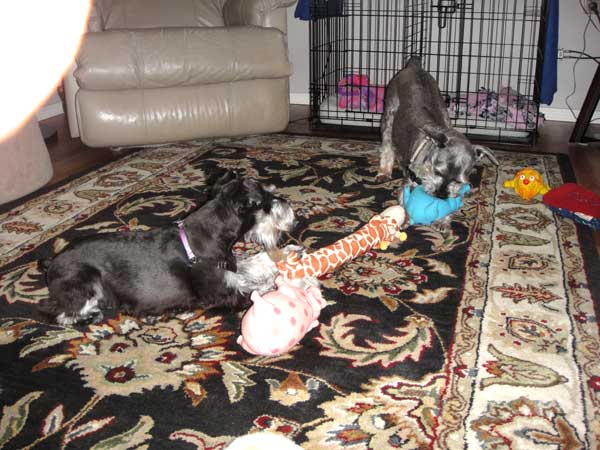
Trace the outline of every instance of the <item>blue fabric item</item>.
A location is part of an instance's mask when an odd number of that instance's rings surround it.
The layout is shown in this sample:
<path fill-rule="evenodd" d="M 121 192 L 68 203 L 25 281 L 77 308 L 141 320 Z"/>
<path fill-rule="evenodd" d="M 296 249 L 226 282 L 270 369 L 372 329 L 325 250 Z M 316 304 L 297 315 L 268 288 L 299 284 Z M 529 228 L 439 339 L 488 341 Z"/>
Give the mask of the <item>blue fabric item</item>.
<path fill-rule="evenodd" d="M 463 196 L 470 191 L 470 184 L 464 184 L 459 191 L 459 196 L 445 199 L 440 199 L 425 192 L 422 185 L 418 185 L 413 189 L 408 185 L 404 185 L 403 200 L 403 205 L 409 218 L 409 225 L 429 225 L 457 210 L 463 206 Z"/>
<path fill-rule="evenodd" d="M 343 9 L 343 0 L 299 0 L 293 17 L 303 20 L 314 20 L 315 13 L 317 18 L 341 16 Z M 312 8 L 315 10 L 313 14 Z"/>
<path fill-rule="evenodd" d="M 310 1 L 312 0 L 299 0 L 297 4 L 297 6 L 295 10 L 294 17 L 299 19 L 302 20 L 311 20 L 310 9 Z"/>
<path fill-rule="evenodd" d="M 554 95 L 557 90 L 557 69 L 559 18 L 559 0 L 547 0 L 548 15 L 547 20 L 545 44 L 543 56 L 543 61 L 542 76 L 540 94 L 540 103 L 551 105 Z"/>

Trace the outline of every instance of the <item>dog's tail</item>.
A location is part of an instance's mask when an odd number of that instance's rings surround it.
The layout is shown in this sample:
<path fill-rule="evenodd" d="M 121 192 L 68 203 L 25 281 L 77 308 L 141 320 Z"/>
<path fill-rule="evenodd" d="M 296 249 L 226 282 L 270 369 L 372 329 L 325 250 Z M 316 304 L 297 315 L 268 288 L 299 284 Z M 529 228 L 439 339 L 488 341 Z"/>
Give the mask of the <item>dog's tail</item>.
<path fill-rule="evenodd" d="M 415 66 L 419 68 L 422 68 L 422 59 L 420 55 L 411 55 L 411 56 L 407 63 L 406 62 L 406 67 L 413 66 Z"/>

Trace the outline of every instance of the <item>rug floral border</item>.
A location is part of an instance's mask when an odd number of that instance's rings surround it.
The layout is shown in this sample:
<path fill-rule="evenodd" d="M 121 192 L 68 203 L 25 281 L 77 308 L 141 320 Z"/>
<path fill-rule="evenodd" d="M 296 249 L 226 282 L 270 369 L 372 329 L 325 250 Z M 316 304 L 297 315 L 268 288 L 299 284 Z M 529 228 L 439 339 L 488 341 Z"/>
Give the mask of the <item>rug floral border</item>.
<path fill-rule="evenodd" d="M 588 281 L 580 234 L 589 232 L 569 219 L 553 214 L 549 233 L 543 227 L 535 228 L 535 221 L 548 212 L 539 200 L 533 206 L 515 196 L 507 196 L 501 185 L 503 180 L 510 178 L 510 173 L 503 173 L 502 165 L 498 172 L 486 166 L 480 187 L 485 196 L 496 199 L 497 211 L 492 203 L 478 213 L 479 233 L 493 235 L 492 241 L 474 240 L 470 252 L 462 304 L 457 316 L 454 339 L 446 367 L 447 382 L 440 397 L 440 417 L 436 432 L 436 448 L 452 450 L 460 448 L 502 448 L 511 441 L 504 429 L 519 428 L 519 418 L 538 420 L 537 441 L 549 445 L 561 442 L 571 448 L 596 448 L 600 441 L 600 378 L 597 309 Z M 558 252 L 560 259 L 546 262 L 555 266 L 553 272 L 537 279 L 533 271 L 525 269 L 521 280 L 489 280 L 488 267 L 511 252 L 508 248 L 518 248 L 530 255 L 542 255 L 550 249 Z M 529 154 L 521 157 L 524 165 L 536 168 L 547 177 L 550 186 L 558 186 L 566 181 L 556 158 L 546 155 Z M 547 333 L 544 338 L 536 340 L 523 335 L 516 336 L 514 328 L 509 328 L 508 312 L 524 300 L 530 304 L 509 320 L 527 320 L 533 332 Z M 575 338 L 552 342 L 554 337 L 564 331 L 550 320 L 541 322 L 528 318 L 546 307 L 548 316 L 562 314 L 570 320 L 562 325 L 570 328 Z M 543 364 L 519 358 L 523 351 L 538 345 L 548 351 L 555 344 L 554 354 Z M 484 402 L 478 401 L 484 389 L 491 389 L 494 384 L 498 387 L 492 401 Z M 521 227 L 513 218 L 520 214 L 530 223 Z M 540 213 L 535 218 L 525 217 L 532 209 Z M 559 274 L 558 283 L 551 282 Z"/>

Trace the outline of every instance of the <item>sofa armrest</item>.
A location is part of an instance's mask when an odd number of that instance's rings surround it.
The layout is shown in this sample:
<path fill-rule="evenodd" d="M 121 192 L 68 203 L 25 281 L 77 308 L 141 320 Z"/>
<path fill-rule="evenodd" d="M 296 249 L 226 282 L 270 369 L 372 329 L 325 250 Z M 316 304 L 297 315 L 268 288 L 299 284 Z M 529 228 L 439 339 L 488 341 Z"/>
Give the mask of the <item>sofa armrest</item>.
<path fill-rule="evenodd" d="M 228 0 L 225 4 L 223 10 L 224 21 L 226 26 L 243 25 L 255 25 L 265 27 L 276 27 L 287 35 L 287 26 L 285 9 L 296 3 L 296 0 Z"/>

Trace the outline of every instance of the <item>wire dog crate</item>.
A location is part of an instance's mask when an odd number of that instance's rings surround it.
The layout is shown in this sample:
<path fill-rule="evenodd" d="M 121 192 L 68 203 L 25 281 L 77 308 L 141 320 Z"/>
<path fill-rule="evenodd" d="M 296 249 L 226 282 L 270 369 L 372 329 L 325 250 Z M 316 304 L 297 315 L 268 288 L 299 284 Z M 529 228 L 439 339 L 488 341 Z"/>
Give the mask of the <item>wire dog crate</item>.
<path fill-rule="evenodd" d="M 360 126 L 378 129 L 382 115 L 385 86 L 412 55 L 420 55 L 425 69 L 434 76 L 446 101 L 450 118 L 455 127 L 471 137 L 507 142 L 533 142 L 543 118 L 539 110 L 539 83 L 542 65 L 546 0 L 457 0 L 311 0 L 310 45 L 310 90 L 311 118 L 314 126 Z"/>

